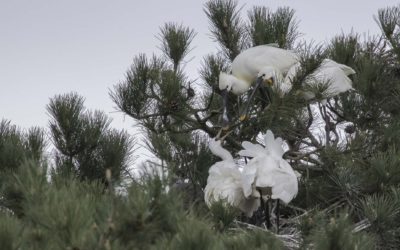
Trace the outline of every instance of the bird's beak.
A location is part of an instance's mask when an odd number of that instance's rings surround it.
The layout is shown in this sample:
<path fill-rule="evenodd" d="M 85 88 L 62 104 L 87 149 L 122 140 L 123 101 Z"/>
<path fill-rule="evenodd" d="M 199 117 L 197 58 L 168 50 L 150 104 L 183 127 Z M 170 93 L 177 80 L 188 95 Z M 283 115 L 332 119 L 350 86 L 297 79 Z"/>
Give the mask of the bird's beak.
<path fill-rule="evenodd" d="M 272 86 L 274 83 L 272 77 L 270 78 L 266 79 L 265 78 L 264 83 L 270 86 Z"/>
<path fill-rule="evenodd" d="M 221 138 L 221 141 L 224 141 L 227 136 L 229 136 L 232 131 L 233 130 L 229 131 Z"/>
<path fill-rule="evenodd" d="M 217 139 L 215 140 L 220 140 L 221 142 L 225 140 L 226 137 L 230 134 L 231 134 L 232 130 L 227 132 L 223 137 L 220 137 L 223 130 L 222 127 L 218 132 L 215 138 Z"/>
<path fill-rule="evenodd" d="M 241 122 L 245 121 L 248 117 L 246 114 L 242 114 L 239 118 L 240 122 Z"/>
<path fill-rule="evenodd" d="M 248 117 L 248 113 L 251 102 L 258 88 L 259 88 L 263 81 L 263 79 L 262 77 L 258 77 L 256 81 L 256 83 L 245 105 L 245 108 L 243 109 L 239 118 L 240 121 L 243 121 L 247 119 Z"/>
<path fill-rule="evenodd" d="M 217 134 L 215 138 L 218 140 L 220 139 L 220 134 L 221 136 L 222 129 L 220 129 Z"/>
<path fill-rule="evenodd" d="M 224 129 L 227 129 L 229 126 L 230 121 L 229 121 L 227 108 L 228 104 L 228 91 L 229 90 L 225 89 L 221 91 L 221 93 L 223 101 L 223 106 L 222 121 L 222 125 Z"/>

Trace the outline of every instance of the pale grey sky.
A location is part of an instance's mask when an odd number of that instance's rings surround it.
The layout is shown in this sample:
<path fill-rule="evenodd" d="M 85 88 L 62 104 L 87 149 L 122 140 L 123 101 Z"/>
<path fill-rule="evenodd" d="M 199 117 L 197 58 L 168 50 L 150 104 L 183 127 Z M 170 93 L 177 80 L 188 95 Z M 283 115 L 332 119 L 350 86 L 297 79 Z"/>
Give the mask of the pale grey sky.
<path fill-rule="evenodd" d="M 209 35 L 207 18 L 203 12 L 203 5 L 206 1 L 171 0 L 165 1 L 147 0 L 143 1 L 77 0 L 60 1 L 50 0 L 0 0 L 0 119 L 5 118 L 24 128 L 35 125 L 47 127 L 48 119 L 45 107 L 53 95 L 75 91 L 86 98 L 86 107 L 103 110 L 114 119 L 113 126 L 119 128 L 132 128 L 133 120 L 127 117 L 124 121 L 122 113 L 109 113 L 114 111 L 114 105 L 108 95 L 110 88 L 122 80 L 135 55 L 142 52 L 150 55 L 154 52 L 160 54 L 157 48 L 159 41 L 155 38 L 160 26 L 169 21 L 181 23 L 195 29 L 198 34 L 193 42 L 194 48 L 187 59 L 194 58 L 185 66 L 192 79 L 197 78 L 197 72 L 202 56 L 215 51 L 216 45 L 211 39 Z M 300 23 L 299 27 L 304 39 L 323 42 L 342 32 L 356 31 L 360 33 L 378 34 L 379 30 L 373 18 L 379 8 L 398 4 L 398 0 L 333 0 L 329 1 L 315 0 L 244 0 L 239 2 L 245 12 L 254 5 L 264 5 L 275 9 L 279 6 L 288 6 L 296 9 L 296 16 Z"/>

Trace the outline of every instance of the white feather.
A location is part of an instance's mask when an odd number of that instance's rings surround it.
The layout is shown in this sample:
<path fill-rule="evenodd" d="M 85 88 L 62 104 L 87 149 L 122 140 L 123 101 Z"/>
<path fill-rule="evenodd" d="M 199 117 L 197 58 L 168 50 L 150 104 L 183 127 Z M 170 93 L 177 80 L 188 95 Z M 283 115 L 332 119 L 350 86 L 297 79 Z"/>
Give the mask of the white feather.
<path fill-rule="evenodd" d="M 211 206 L 213 202 L 220 201 L 225 202 L 242 210 L 247 216 L 251 216 L 255 210 L 257 210 L 260 204 L 258 197 L 245 197 L 244 192 L 244 188 L 251 190 L 251 182 L 248 187 L 243 184 L 242 174 L 240 171 L 231 154 L 221 146 L 221 140 L 211 139 L 209 145 L 211 152 L 217 156 L 221 157 L 222 161 L 217 162 L 210 167 L 206 186 L 204 191 L 205 195 L 205 201 L 208 206 Z"/>
<path fill-rule="evenodd" d="M 243 51 L 232 61 L 232 76 L 225 73 L 220 73 L 219 86 L 220 90 L 227 89 L 237 95 L 240 95 L 246 92 L 259 74 L 265 67 L 272 67 L 277 70 L 270 74 L 279 74 L 284 75 L 298 60 L 298 56 L 292 51 L 282 49 L 269 45 L 259 45 L 261 46 L 256 46 Z"/>
<path fill-rule="evenodd" d="M 269 129 L 264 136 L 265 146 L 264 150 L 260 150 L 261 145 L 246 142 L 246 150 L 239 151 L 239 155 L 244 156 L 252 155 L 254 157 L 244 166 L 242 175 L 244 195 L 251 198 L 253 185 L 257 188 L 271 188 L 272 193 L 271 198 L 275 199 L 279 199 L 285 203 L 289 203 L 297 194 L 298 190 L 298 184 L 297 177 L 290 165 L 282 157 L 284 152 L 282 148 L 282 138 L 277 138 L 275 139 L 273 134 Z M 255 149 L 257 153 L 249 153 L 250 149 Z M 248 184 L 252 184 L 250 188 Z"/>
<path fill-rule="evenodd" d="M 310 85 L 308 86 L 314 87 L 320 84 L 329 84 L 325 94 L 329 97 L 332 97 L 349 90 L 353 89 L 351 80 L 348 76 L 356 73 L 352 68 L 346 65 L 338 63 L 330 59 L 324 59 L 321 64 L 313 73 L 306 77 L 305 81 L 305 85 Z M 282 85 L 285 86 L 281 91 L 287 93 L 291 88 L 287 88 L 287 86 L 291 86 L 293 80 L 297 73 L 301 68 L 301 66 L 299 62 L 292 66 L 289 70 Z M 304 97 L 308 100 L 314 98 L 316 94 L 309 92 L 305 92 Z"/>

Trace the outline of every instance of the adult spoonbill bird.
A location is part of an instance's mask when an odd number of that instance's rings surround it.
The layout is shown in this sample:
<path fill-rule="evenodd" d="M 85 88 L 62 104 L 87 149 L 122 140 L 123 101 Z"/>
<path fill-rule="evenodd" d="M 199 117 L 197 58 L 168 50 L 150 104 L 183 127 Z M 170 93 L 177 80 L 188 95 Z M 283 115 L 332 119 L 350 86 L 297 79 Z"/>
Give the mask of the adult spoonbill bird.
<path fill-rule="evenodd" d="M 327 97 L 333 97 L 339 94 L 347 91 L 353 89 L 351 80 L 348 76 L 356 73 L 352 68 L 346 65 L 338 63 L 330 59 L 324 59 L 319 67 L 310 75 L 306 77 L 304 83 L 309 86 L 314 87 L 322 83 L 327 84 L 327 88 L 324 92 Z M 285 78 L 284 82 L 285 82 L 282 86 L 282 92 L 288 92 L 291 88 L 293 79 L 301 67 L 300 63 L 296 63 L 288 72 Z M 313 99 L 315 96 L 315 94 L 310 92 L 305 92 L 305 99 Z"/>
<path fill-rule="evenodd" d="M 249 217 L 257 210 L 260 205 L 259 194 L 255 189 L 251 197 L 247 198 L 245 197 L 243 192 L 242 175 L 231 154 L 225 149 L 221 145 L 224 139 L 227 135 L 221 138 L 219 138 L 221 130 L 216 137 L 211 139 L 209 143 L 209 147 L 212 153 L 222 159 L 222 161 L 217 162 L 210 167 L 206 186 L 204 191 L 205 193 L 205 201 L 208 206 L 211 206 L 213 202 L 220 201 L 225 202 L 235 207 L 237 207 Z"/>
<path fill-rule="evenodd" d="M 232 74 L 221 72 L 219 76 L 219 87 L 222 92 L 223 98 L 223 122 L 228 125 L 229 121 L 227 114 L 227 100 L 228 92 L 232 92 L 236 95 L 240 95 L 248 91 L 254 81 L 256 86 L 248 99 L 252 98 L 256 90 L 260 87 L 262 88 L 264 83 L 271 86 L 276 80 L 274 75 L 267 77 L 260 72 L 278 72 L 284 76 L 292 66 L 299 61 L 299 57 L 292 51 L 278 48 L 272 45 L 259 45 L 243 51 L 232 61 Z M 266 95 L 265 90 L 262 90 Z"/>
<path fill-rule="evenodd" d="M 303 87 L 309 86 L 314 88 L 320 84 L 327 84 L 327 88 L 324 92 L 324 95 L 328 98 L 333 97 L 339 94 L 347 91 L 353 89 L 351 80 L 348 76 L 356 73 L 352 68 L 346 65 L 338 63 L 330 59 L 324 59 L 318 68 L 304 79 Z M 301 63 L 296 61 L 287 72 L 281 72 L 278 68 L 270 67 L 266 67 L 259 71 L 261 81 L 272 81 L 271 85 L 283 95 L 287 93 L 291 90 L 293 81 L 297 73 L 301 68 Z M 251 100 L 254 94 L 254 91 L 247 101 L 246 107 L 240 118 L 241 121 L 246 119 Z M 308 91 L 302 91 L 303 95 L 306 100 L 311 100 L 315 98 L 315 93 Z M 322 100 L 322 104 L 326 104 L 326 100 Z"/>

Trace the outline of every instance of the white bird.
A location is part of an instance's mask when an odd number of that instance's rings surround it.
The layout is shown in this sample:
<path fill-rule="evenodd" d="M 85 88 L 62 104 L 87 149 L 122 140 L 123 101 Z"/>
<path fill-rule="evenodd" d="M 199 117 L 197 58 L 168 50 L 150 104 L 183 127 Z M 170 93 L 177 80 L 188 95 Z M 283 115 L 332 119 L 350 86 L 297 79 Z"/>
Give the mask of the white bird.
<path fill-rule="evenodd" d="M 231 154 L 221 146 L 221 144 L 226 135 L 223 138 L 219 139 L 220 132 L 216 138 L 211 139 L 209 143 L 209 147 L 212 153 L 222 159 L 222 161 L 217 162 L 210 167 L 206 186 L 204 191 L 205 193 L 205 202 L 210 207 L 215 202 L 220 201 L 225 202 L 241 210 L 249 217 L 257 210 L 260 205 L 259 194 L 257 197 L 257 193 L 254 193 L 252 197 L 246 198 L 243 192 L 242 175 Z"/>
<path fill-rule="evenodd" d="M 239 155 L 252 158 L 245 166 L 242 173 L 242 180 L 244 193 L 245 197 L 251 197 L 253 193 L 252 188 L 254 186 L 261 191 L 261 194 L 264 200 L 268 200 L 269 198 L 278 199 L 287 204 L 297 195 L 298 189 L 298 181 L 295 173 L 289 164 L 282 157 L 284 153 L 282 146 L 282 138 L 277 138 L 275 139 L 273 134 L 269 129 L 264 137 L 265 147 L 258 144 L 254 144 L 246 141 L 242 143 L 244 150 L 239 151 Z"/>
<path fill-rule="evenodd" d="M 327 88 L 324 92 L 325 96 L 329 97 L 333 97 L 339 94 L 347 91 L 353 89 L 351 80 L 348 76 L 356 73 L 352 68 L 346 65 L 338 63 L 330 59 L 324 59 L 321 64 L 313 73 L 309 75 L 305 78 L 303 87 L 309 86 L 314 88 L 320 84 L 327 84 Z M 286 76 L 284 79 L 282 73 L 278 69 L 268 70 L 268 69 L 261 72 L 264 75 L 263 78 L 267 79 L 273 76 L 277 79 L 277 83 L 275 85 L 282 94 L 284 94 L 290 91 L 292 87 L 292 83 L 297 73 L 302 67 L 299 61 L 292 66 L 286 74 Z M 315 94 L 309 91 L 305 91 L 304 94 L 305 99 L 309 100 L 315 98 Z"/>
<path fill-rule="evenodd" d="M 229 122 L 227 115 L 227 95 L 230 91 L 236 95 L 240 95 L 246 92 L 255 81 L 256 85 L 249 99 L 251 99 L 258 87 L 262 86 L 263 82 L 270 85 L 274 82 L 273 76 L 269 77 L 263 77 L 263 73 L 259 72 L 267 72 L 276 70 L 280 72 L 280 74 L 285 75 L 292 66 L 299 61 L 299 57 L 292 51 L 282 49 L 269 45 L 259 45 L 261 46 L 256 46 L 243 51 L 232 61 L 232 74 L 221 72 L 219 76 L 219 87 L 222 92 L 224 109 L 223 119 L 225 122 Z"/>

